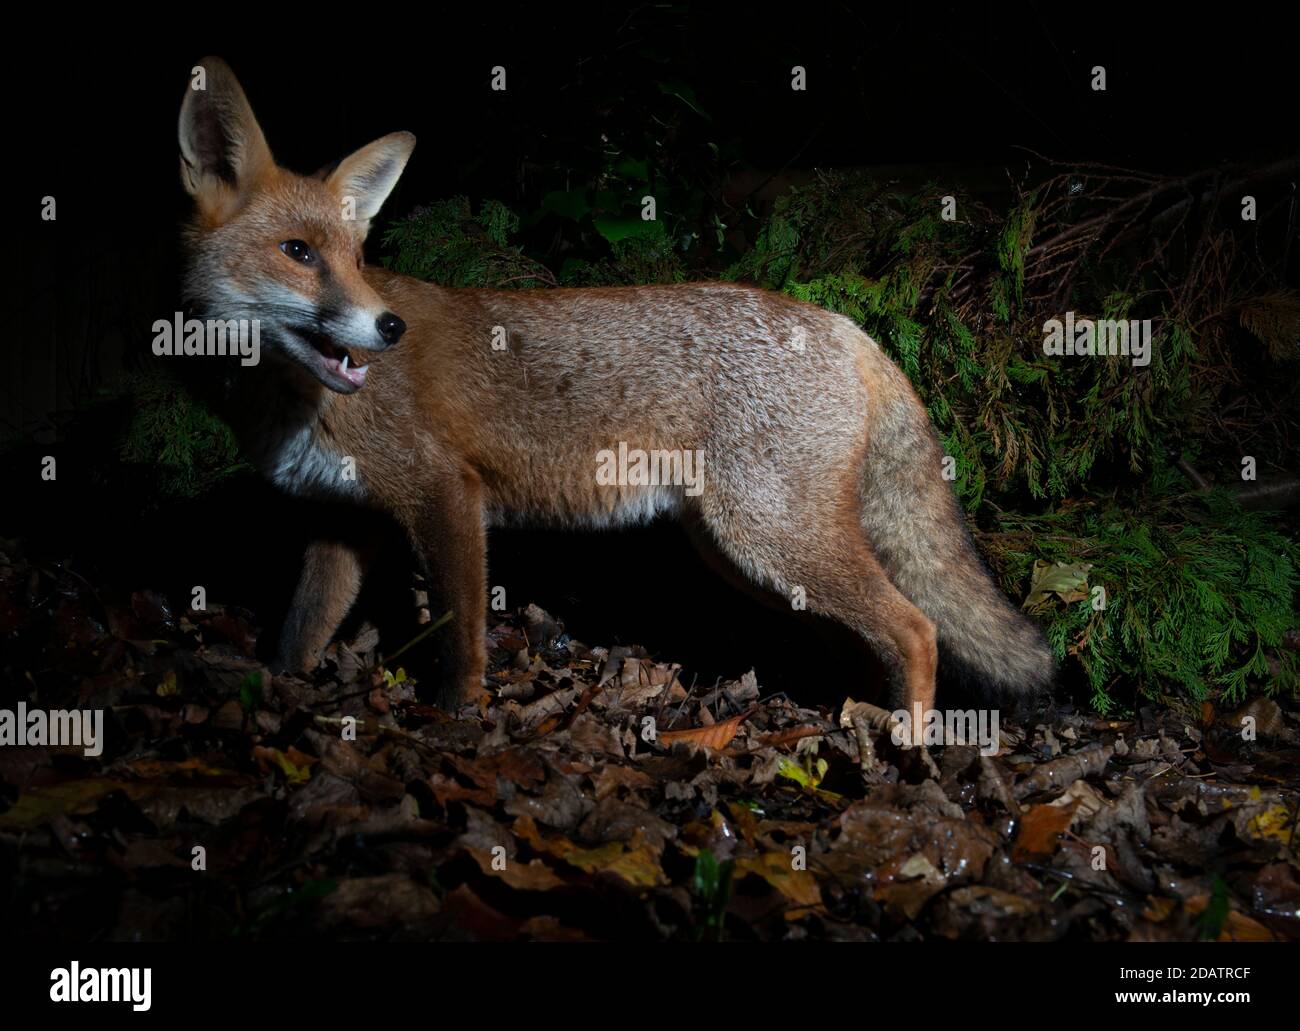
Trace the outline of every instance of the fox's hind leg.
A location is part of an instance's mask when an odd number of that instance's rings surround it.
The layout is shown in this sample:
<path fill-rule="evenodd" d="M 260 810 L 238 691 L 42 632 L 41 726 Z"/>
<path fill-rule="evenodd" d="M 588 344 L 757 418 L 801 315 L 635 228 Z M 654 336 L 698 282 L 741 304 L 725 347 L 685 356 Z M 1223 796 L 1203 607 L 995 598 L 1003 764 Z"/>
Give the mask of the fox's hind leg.
<path fill-rule="evenodd" d="M 870 549 L 858 521 L 856 499 L 850 498 L 837 517 L 828 519 L 826 510 L 811 504 L 781 520 L 756 506 L 732 507 L 704 505 L 702 525 L 715 548 L 733 562 L 751 581 L 788 599 L 801 587 L 808 609 L 844 624 L 865 639 L 890 669 L 894 704 L 911 710 L 917 702 L 926 710 L 934 708 L 937 661 L 936 626 L 894 586 Z"/>

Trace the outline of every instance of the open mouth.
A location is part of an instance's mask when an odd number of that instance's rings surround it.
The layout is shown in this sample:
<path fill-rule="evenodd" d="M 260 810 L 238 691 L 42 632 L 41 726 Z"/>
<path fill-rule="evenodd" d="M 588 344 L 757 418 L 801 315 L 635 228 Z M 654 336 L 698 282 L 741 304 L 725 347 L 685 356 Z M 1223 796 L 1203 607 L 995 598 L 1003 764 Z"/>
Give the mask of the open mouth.
<path fill-rule="evenodd" d="M 357 389 L 364 385 L 369 364 L 356 364 L 347 348 L 341 347 L 326 336 L 316 331 L 300 330 L 300 334 L 320 355 L 325 373 L 345 382 Z"/>

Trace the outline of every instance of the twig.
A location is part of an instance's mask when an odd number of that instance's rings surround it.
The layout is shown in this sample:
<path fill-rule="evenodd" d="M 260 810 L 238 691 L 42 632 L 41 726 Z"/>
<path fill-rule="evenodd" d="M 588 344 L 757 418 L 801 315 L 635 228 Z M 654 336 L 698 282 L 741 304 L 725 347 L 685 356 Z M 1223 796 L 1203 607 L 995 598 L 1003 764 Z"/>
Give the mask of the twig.
<path fill-rule="evenodd" d="M 450 622 L 454 617 L 454 611 L 450 609 L 447 613 L 422 631 L 391 655 L 385 657 L 384 664 L 389 665 L 408 650 L 438 629 Z"/>

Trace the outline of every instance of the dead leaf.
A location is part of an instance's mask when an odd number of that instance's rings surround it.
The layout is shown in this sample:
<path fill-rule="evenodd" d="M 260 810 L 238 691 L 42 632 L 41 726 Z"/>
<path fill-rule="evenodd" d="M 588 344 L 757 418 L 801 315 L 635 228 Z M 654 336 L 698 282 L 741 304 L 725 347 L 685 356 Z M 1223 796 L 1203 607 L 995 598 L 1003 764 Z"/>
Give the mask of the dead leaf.
<path fill-rule="evenodd" d="M 564 886 L 565 882 L 538 858 L 526 864 L 512 858 L 499 859 L 488 850 L 476 848 L 467 849 L 484 874 L 499 879 L 514 889 L 528 891 L 545 891 Z"/>
<path fill-rule="evenodd" d="M 1018 862 L 1033 858 L 1048 856 L 1055 852 L 1059 844 L 1059 839 L 1071 822 L 1078 805 L 1077 800 L 1063 806 L 1045 805 L 1034 805 L 1024 812 L 1013 850 L 1013 859 Z"/>
<path fill-rule="evenodd" d="M 710 726 L 698 727 L 685 730 L 659 732 L 658 739 L 665 747 L 671 747 L 674 743 L 683 742 L 714 750 L 724 749 L 735 737 L 743 721 L 755 711 L 753 707 L 745 712 Z"/>
<path fill-rule="evenodd" d="M 1089 597 L 1087 575 L 1092 567 L 1091 563 L 1049 563 L 1041 559 L 1035 561 L 1031 576 L 1030 588 L 1022 607 L 1031 612 L 1043 610 L 1051 604 L 1053 595 L 1062 601 L 1069 603 L 1085 600 Z"/>
<path fill-rule="evenodd" d="M 820 889 L 813 874 L 807 870 L 797 870 L 793 868 L 793 856 L 789 853 L 767 852 L 755 857 L 735 860 L 735 875 L 753 874 L 762 878 L 797 908 L 786 912 L 787 919 L 798 919 L 822 908 L 823 902 Z"/>

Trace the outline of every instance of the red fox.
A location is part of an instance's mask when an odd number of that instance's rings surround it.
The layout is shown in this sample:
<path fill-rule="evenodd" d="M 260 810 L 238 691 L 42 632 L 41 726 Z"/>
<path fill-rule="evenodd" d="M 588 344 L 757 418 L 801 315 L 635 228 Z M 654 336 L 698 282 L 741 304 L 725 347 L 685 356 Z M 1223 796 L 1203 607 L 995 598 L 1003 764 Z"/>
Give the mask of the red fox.
<path fill-rule="evenodd" d="M 757 587 L 845 624 L 872 646 L 888 667 L 896 701 L 933 708 L 938 655 L 998 693 L 1035 691 L 1051 682 L 1054 661 L 1038 629 L 1003 597 L 980 562 L 942 469 L 944 455 L 912 386 L 875 343 L 848 319 L 778 293 L 721 283 L 527 291 L 443 288 L 364 264 L 362 246 L 371 223 L 410 159 L 416 139 L 404 131 L 382 137 L 318 176 L 304 177 L 277 166 L 240 85 L 224 61 L 208 58 L 196 68 L 179 119 L 182 182 L 195 204 L 187 235 L 186 303 L 204 316 L 257 321 L 264 360 L 238 370 L 237 430 L 248 453 L 275 484 L 296 495 L 334 499 L 384 511 L 400 522 L 427 567 L 431 585 L 453 612 L 443 705 L 475 700 L 485 688 L 488 530 L 514 521 L 611 528 L 673 514 L 687 523 L 695 540 Z M 278 656 L 285 668 L 310 671 L 356 599 L 366 558 L 355 543 L 335 537 L 310 546 Z"/>

